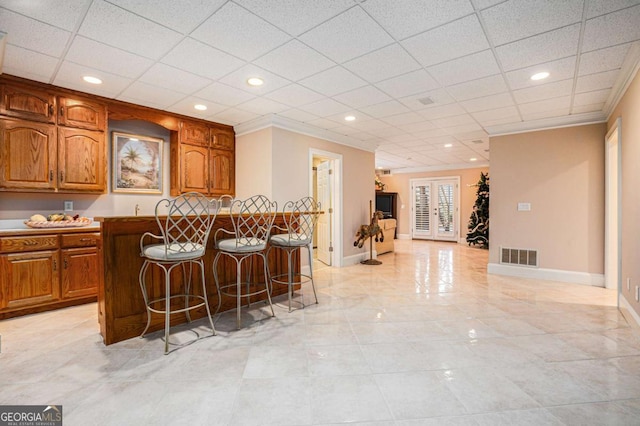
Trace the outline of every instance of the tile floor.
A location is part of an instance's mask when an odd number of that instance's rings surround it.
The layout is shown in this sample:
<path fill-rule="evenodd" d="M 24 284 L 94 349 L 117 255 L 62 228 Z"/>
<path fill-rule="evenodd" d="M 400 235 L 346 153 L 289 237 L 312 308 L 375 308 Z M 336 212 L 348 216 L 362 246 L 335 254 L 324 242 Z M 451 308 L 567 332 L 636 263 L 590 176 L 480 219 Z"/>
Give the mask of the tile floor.
<path fill-rule="evenodd" d="M 276 318 L 267 317 L 261 305 L 245 312 L 245 328 L 235 332 L 233 312 L 215 318 L 219 336 L 205 338 L 165 356 L 158 333 L 144 339 L 137 338 L 106 347 L 100 341 L 94 304 L 0 322 L 2 349 L 0 356 L 0 404 L 63 404 L 64 425 L 325 425 L 347 423 L 378 425 L 640 425 L 640 329 L 629 325 L 615 307 L 615 292 L 603 288 L 486 275 L 487 251 L 449 243 L 396 241 L 396 252 L 381 256 L 384 265 L 317 269 L 316 274 L 320 303 L 288 314 L 284 297 L 277 298 Z"/>

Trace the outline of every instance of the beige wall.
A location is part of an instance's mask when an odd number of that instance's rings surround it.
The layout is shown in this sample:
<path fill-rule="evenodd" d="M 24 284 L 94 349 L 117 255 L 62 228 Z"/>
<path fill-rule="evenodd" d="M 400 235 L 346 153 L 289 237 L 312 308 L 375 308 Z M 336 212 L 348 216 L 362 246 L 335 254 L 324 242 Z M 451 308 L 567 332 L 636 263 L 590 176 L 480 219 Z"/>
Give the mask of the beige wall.
<path fill-rule="evenodd" d="M 499 263 L 499 247 L 533 249 L 538 250 L 540 268 L 596 274 L 604 274 L 604 140 L 606 128 L 605 123 L 495 137 L 491 137 L 491 199 L 490 212 L 491 222 L 489 263 Z M 531 211 L 517 211 L 518 202 L 531 203 Z"/>
<path fill-rule="evenodd" d="M 353 239 L 358 226 L 369 221 L 369 200 L 375 199 L 374 178 L 375 162 L 374 153 L 339 144 L 279 128 L 271 128 L 236 137 L 236 161 L 240 166 L 236 168 L 236 182 L 239 197 L 246 193 L 250 195 L 256 192 L 252 188 L 262 188 L 263 193 L 276 200 L 281 207 L 286 201 L 300 198 L 309 194 L 310 184 L 310 150 L 313 149 L 342 155 L 342 177 L 343 181 L 342 196 L 342 258 L 360 255 L 364 250 L 353 247 Z M 269 146 L 269 153 L 264 150 L 265 146 Z"/>
<path fill-rule="evenodd" d="M 640 304 L 635 299 L 635 286 L 640 285 L 640 220 L 640 193 L 638 189 L 640 181 L 640 168 L 639 164 L 640 154 L 640 75 L 637 73 L 631 84 L 611 115 L 608 124 L 608 129 L 612 128 L 617 118 L 621 118 L 622 198 L 622 235 L 621 265 L 622 296 L 640 317 Z M 627 290 L 627 278 L 631 279 L 631 291 Z"/>
<path fill-rule="evenodd" d="M 410 228 L 411 220 L 410 216 L 411 208 L 410 180 L 422 178 L 455 177 L 460 177 L 460 239 L 466 238 L 467 226 L 476 198 L 477 188 L 469 186 L 476 184 L 480 178 L 480 172 L 489 172 L 489 168 L 473 168 L 471 169 L 448 170 L 442 171 L 399 174 L 389 175 L 380 177 L 381 182 L 386 183 L 385 192 L 398 192 L 398 211 L 397 234 L 402 235 L 410 235 Z M 402 205 L 406 206 L 403 210 Z"/>

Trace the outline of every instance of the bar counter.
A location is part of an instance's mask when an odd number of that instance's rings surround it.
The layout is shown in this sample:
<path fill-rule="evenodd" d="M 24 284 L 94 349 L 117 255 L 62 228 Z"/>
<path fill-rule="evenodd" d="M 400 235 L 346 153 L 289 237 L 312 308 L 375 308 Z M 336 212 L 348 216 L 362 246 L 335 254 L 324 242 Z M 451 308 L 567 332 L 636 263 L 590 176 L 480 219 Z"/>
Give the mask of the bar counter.
<path fill-rule="evenodd" d="M 100 224 L 102 238 L 99 248 L 100 260 L 99 270 L 103 279 L 99 280 L 98 297 L 98 314 L 101 334 L 106 345 L 139 336 L 144 329 L 147 319 L 146 309 L 139 285 L 139 272 L 143 262 L 140 256 L 140 237 L 146 232 L 159 233 L 155 216 L 128 216 L 126 217 L 95 217 L 94 220 Z M 221 228 L 233 231 L 230 214 L 220 213 L 216 218 L 210 235 L 204 260 L 206 287 L 210 307 L 213 313 L 218 305 L 218 297 L 212 271 L 213 259 L 216 253 L 213 242 L 215 231 Z M 280 254 L 281 250 L 271 250 L 268 262 L 271 274 L 286 273 L 287 264 L 286 255 Z M 221 285 L 236 281 L 236 266 L 222 255 L 219 268 Z M 164 294 L 164 283 L 160 269 L 155 267 L 148 272 L 154 284 L 149 289 L 151 298 Z M 150 331 L 164 329 L 164 315 L 153 314 Z M 264 280 L 261 260 L 252 262 L 253 268 L 252 275 L 257 280 Z M 221 311 L 235 309 L 237 299 L 223 296 Z M 182 314 L 172 315 L 171 325 L 185 322 L 187 318 Z M 287 293 L 286 286 L 274 286 L 272 296 Z M 194 276 L 193 288 L 195 292 L 200 288 L 199 273 Z M 204 308 L 200 311 L 191 312 L 192 319 L 206 316 Z M 282 214 L 277 213 L 274 225 L 284 226 Z M 180 276 L 173 276 L 177 288 L 180 284 Z M 267 296 L 264 294 L 250 301 L 262 300 Z M 243 304 L 247 301 L 243 297 Z"/>

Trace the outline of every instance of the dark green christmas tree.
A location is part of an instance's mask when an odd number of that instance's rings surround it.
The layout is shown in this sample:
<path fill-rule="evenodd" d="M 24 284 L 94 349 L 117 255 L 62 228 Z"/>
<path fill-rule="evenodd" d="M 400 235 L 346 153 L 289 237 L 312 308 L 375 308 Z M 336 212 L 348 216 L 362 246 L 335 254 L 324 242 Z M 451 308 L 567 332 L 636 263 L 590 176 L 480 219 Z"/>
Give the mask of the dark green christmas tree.
<path fill-rule="evenodd" d="M 468 225 L 468 231 L 466 239 L 469 245 L 473 244 L 478 245 L 482 248 L 489 249 L 489 175 L 481 172 L 481 177 L 476 185 L 477 189 L 477 197 Z"/>

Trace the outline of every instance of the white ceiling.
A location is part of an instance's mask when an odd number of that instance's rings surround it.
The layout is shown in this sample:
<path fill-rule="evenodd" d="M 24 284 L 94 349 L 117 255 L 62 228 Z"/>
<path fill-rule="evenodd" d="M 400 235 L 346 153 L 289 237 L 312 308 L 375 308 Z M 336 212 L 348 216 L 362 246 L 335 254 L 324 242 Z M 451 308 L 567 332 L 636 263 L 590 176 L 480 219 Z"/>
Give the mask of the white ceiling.
<path fill-rule="evenodd" d="M 640 39 L 640 0 L 233 0 L 0 0 L 0 32 L 6 33 L 2 72 L 64 87 L 235 126 L 240 134 L 267 121 L 376 152 L 376 166 L 397 171 L 428 170 L 485 165 L 489 164 L 489 135 L 604 120 L 638 63 Z M 246 78 L 259 75 L 266 82 L 259 89 L 248 86 Z M 84 75 L 100 76 L 104 83 L 95 87 L 82 81 Z M 529 79 L 533 72 L 548 71 L 551 77 L 538 83 Z M 209 106 L 204 113 L 193 109 L 194 103 Z M 343 118 L 350 114 L 358 118 L 350 123 Z M 427 105 L 419 102 L 427 97 L 434 102 Z"/>

